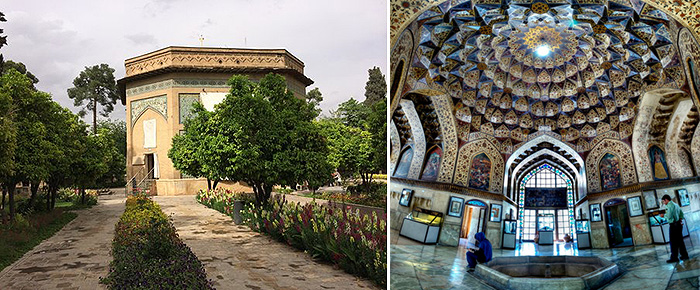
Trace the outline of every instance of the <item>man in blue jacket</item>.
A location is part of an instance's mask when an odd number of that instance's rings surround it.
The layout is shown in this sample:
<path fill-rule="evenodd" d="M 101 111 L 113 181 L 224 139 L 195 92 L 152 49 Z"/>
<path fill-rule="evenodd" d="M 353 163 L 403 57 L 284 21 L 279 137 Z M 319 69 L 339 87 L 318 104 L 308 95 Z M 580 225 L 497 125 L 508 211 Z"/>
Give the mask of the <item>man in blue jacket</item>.
<path fill-rule="evenodd" d="M 476 243 L 477 248 L 468 248 L 468 252 L 466 254 L 468 265 L 468 271 L 472 273 L 475 269 L 477 262 L 482 263 L 489 262 L 492 258 L 492 246 L 489 240 L 485 236 L 484 232 L 479 232 L 475 234 Z"/>

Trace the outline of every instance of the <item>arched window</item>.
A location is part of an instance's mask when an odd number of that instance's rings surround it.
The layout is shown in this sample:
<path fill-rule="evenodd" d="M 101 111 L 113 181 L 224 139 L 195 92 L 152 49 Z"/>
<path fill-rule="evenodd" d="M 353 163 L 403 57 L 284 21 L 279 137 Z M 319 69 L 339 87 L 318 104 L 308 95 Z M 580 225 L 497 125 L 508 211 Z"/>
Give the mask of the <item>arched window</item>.
<path fill-rule="evenodd" d="M 665 159 L 665 155 L 663 150 L 657 146 L 652 146 L 649 150 L 649 156 L 651 164 L 652 171 L 652 175 L 654 180 L 664 180 L 669 179 L 668 169 L 667 164 Z"/>
<path fill-rule="evenodd" d="M 407 178 L 408 174 L 411 164 L 413 156 L 413 151 L 411 147 L 409 146 L 403 151 L 399 159 L 399 160 L 398 164 L 394 173 L 394 177 L 403 178 Z"/>
<path fill-rule="evenodd" d="M 606 153 L 601 160 L 599 164 L 599 168 L 601 184 L 603 190 L 607 190 L 617 188 L 621 186 L 621 178 L 619 162 L 619 158 L 611 153 Z"/>
<path fill-rule="evenodd" d="M 488 190 L 490 181 L 491 161 L 485 153 L 482 153 L 475 156 L 472 160 L 469 175 L 469 187 L 484 190 Z"/>
<path fill-rule="evenodd" d="M 442 149 L 436 145 L 429 151 L 428 156 L 424 165 L 423 171 L 421 177 L 422 180 L 431 181 L 436 181 L 438 176 L 442 154 Z"/>

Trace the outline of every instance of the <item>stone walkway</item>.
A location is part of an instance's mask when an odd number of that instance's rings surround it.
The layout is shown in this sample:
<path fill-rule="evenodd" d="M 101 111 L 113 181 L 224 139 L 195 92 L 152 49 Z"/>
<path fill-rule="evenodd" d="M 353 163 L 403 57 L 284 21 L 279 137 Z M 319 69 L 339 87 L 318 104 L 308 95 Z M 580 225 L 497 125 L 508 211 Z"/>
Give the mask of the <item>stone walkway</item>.
<path fill-rule="evenodd" d="M 105 289 L 104 285 L 99 284 L 99 277 L 107 275 L 109 263 L 112 259 L 110 253 L 115 225 L 124 210 L 124 196 L 123 191 L 110 195 L 101 195 L 98 204 L 90 209 L 76 211 L 78 216 L 52 237 L 46 240 L 27 253 L 17 261 L 0 272 L 0 289 L 32 290 L 47 289 Z"/>
<path fill-rule="evenodd" d="M 346 273 L 340 269 L 335 269 L 332 265 L 315 261 L 305 253 L 285 244 L 276 241 L 264 235 L 252 231 L 246 226 L 233 224 L 231 218 L 197 203 L 194 196 L 158 196 L 153 199 L 159 203 L 166 214 L 171 215 L 180 236 L 204 264 L 208 277 L 214 281 L 214 286 L 218 289 L 299 289 L 309 290 L 318 289 L 380 289 L 371 282 Z"/>

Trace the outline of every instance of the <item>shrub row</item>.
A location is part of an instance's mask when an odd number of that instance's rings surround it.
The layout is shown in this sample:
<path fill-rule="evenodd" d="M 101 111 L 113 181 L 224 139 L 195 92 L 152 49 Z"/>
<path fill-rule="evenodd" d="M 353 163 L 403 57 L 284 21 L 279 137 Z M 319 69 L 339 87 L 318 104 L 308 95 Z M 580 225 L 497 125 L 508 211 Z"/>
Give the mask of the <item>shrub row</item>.
<path fill-rule="evenodd" d="M 248 203 L 242 213 L 247 224 L 255 231 L 266 233 L 276 239 L 308 252 L 312 257 L 329 261 L 336 264 L 349 273 L 369 278 L 382 287 L 386 284 L 387 253 L 386 232 L 386 215 L 379 217 L 374 213 L 370 215 L 364 215 L 341 208 L 323 206 L 313 203 L 303 205 L 288 203 L 284 199 L 273 198 L 265 207 L 255 207 L 252 203 Z M 201 192 L 196 196 L 199 202 L 232 217 L 233 204 L 234 200 L 246 199 L 247 195 L 224 190 L 209 192 Z"/>
<path fill-rule="evenodd" d="M 313 257 L 329 261 L 336 264 L 349 273 L 366 277 L 381 286 L 385 286 L 386 282 L 387 257 L 386 228 L 386 214 L 379 218 L 374 211 L 371 215 L 361 215 L 358 210 L 354 212 L 340 207 L 328 207 L 313 203 L 302 205 L 295 203 L 288 203 L 283 199 L 273 198 L 266 207 L 256 207 L 251 205 L 251 210 L 246 213 L 246 220 L 253 230 L 266 233 L 278 240 L 282 241 L 307 252 Z"/>
<path fill-rule="evenodd" d="M 107 277 L 101 278 L 101 282 L 107 285 L 109 289 L 213 289 L 211 281 L 207 280 L 205 271 L 201 263 L 187 245 L 181 241 L 173 224 L 156 203 L 145 196 L 128 196 L 126 204 L 126 209 L 115 228 L 115 235 L 112 245 L 112 254 L 113 258 Z"/>
<path fill-rule="evenodd" d="M 216 210 L 232 217 L 233 216 L 234 200 L 240 200 L 244 201 L 246 207 L 255 201 L 255 197 L 253 193 L 247 193 L 235 192 L 228 189 L 218 188 L 216 190 L 210 191 L 201 190 L 197 193 L 196 198 L 198 202 L 208 207 Z"/>

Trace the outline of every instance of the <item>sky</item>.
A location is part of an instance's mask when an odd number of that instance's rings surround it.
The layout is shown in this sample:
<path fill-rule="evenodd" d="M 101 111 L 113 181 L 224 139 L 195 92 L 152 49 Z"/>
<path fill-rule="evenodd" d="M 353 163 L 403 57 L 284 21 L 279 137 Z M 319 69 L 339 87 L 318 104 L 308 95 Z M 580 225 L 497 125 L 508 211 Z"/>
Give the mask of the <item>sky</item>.
<path fill-rule="evenodd" d="M 8 43 L 0 51 L 5 59 L 23 63 L 39 80 L 37 89 L 51 93 L 55 101 L 75 112 L 79 111 L 65 92 L 73 86 L 72 81 L 87 66 L 105 63 L 115 69 L 115 79 L 125 77 L 124 60 L 169 46 L 200 46 L 200 35 L 204 38 L 203 45 L 207 47 L 256 48 L 285 48 L 305 63 L 305 75 L 315 81 L 306 91 L 319 87 L 325 100 L 320 104 L 325 113 L 352 97 L 360 101 L 364 99 L 364 88 L 368 78 L 368 69 L 378 65 L 387 76 L 387 0 L 361 0 L 349 1 L 327 0 L 151 0 L 147 1 L 129 0 L 114 1 L 94 0 L 64 0 L 58 1 L 6 0 L 0 8 L 8 22 L 0 22 Z M 125 109 L 119 101 L 109 118 L 124 120 Z M 89 114 L 85 120 L 92 120 Z"/>

